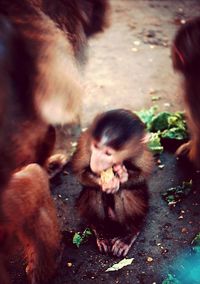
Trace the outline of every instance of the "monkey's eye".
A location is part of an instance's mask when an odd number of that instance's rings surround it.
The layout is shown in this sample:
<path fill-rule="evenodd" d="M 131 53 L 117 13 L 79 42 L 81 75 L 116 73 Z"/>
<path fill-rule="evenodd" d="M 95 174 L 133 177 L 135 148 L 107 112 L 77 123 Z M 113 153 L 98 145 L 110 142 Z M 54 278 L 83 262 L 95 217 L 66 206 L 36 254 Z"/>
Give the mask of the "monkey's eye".
<path fill-rule="evenodd" d="M 108 151 L 107 151 L 104 153 L 108 156 L 111 156 L 113 154 L 111 153 Z"/>
<path fill-rule="evenodd" d="M 98 149 L 99 148 L 97 143 L 93 143 L 94 148 Z"/>

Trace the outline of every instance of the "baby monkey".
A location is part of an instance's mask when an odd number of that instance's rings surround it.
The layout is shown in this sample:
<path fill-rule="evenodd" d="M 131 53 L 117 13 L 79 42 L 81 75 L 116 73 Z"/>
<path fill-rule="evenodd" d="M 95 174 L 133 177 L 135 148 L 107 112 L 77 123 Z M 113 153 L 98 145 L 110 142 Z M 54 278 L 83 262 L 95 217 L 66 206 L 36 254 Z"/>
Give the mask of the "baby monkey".
<path fill-rule="evenodd" d="M 146 185 L 146 180 L 151 173 L 153 168 L 153 156 L 146 145 L 147 141 L 147 136 L 145 132 L 145 127 L 137 115 L 128 110 L 122 109 L 117 109 L 108 111 L 97 116 L 90 127 L 84 132 L 81 135 L 78 142 L 77 149 L 72 158 L 72 164 L 73 170 L 83 187 L 83 189 L 77 201 L 77 207 L 80 214 L 88 223 L 95 233 L 98 247 L 101 252 L 110 253 L 119 257 L 126 256 L 131 246 L 139 233 L 148 209 L 148 189 Z"/>

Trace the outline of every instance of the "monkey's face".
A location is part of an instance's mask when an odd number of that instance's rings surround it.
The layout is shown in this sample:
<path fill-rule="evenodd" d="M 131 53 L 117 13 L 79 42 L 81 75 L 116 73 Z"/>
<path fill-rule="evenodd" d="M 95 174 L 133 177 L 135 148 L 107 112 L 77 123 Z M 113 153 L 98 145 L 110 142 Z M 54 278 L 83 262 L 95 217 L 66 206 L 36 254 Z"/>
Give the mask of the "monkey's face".
<path fill-rule="evenodd" d="M 92 141 L 91 146 L 91 150 L 90 167 L 93 172 L 98 173 L 99 173 L 108 168 L 112 167 L 115 162 L 116 151 L 110 147 L 102 144 L 98 142 L 94 141 Z"/>
<path fill-rule="evenodd" d="M 123 164 L 124 161 L 130 159 L 134 160 L 135 157 L 138 157 L 143 150 L 144 147 L 146 147 L 146 142 L 148 138 L 146 135 L 141 139 L 137 138 L 133 138 L 129 141 L 123 145 L 124 146 L 117 150 L 111 147 L 104 144 L 101 141 L 99 142 L 92 140 L 91 145 L 91 150 L 90 167 L 93 172 L 98 173 L 98 174 L 107 169 L 114 166 L 114 165 Z"/>
<path fill-rule="evenodd" d="M 91 144 L 91 150 L 90 167 L 92 171 L 96 173 L 100 173 L 105 170 L 113 166 L 118 164 L 122 164 L 124 160 L 134 156 L 133 149 L 132 145 L 125 145 L 122 149 L 118 150 L 116 150 L 108 146 L 94 140 Z"/>

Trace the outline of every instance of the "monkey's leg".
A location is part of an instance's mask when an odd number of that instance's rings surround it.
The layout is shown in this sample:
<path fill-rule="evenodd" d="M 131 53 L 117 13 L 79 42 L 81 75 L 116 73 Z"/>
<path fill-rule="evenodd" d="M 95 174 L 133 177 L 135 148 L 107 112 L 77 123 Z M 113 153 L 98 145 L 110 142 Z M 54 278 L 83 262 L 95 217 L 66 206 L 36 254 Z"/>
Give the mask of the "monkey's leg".
<path fill-rule="evenodd" d="M 99 251 L 103 253 L 107 253 L 110 249 L 109 242 L 108 240 L 105 236 L 105 232 L 104 228 L 106 223 L 106 220 L 104 204 L 103 195 L 100 189 L 98 188 L 84 188 L 81 193 L 77 201 L 77 208 L 81 217 L 85 219 L 88 224 L 92 229 L 93 230 L 96 237 L 96 241 Z"/>
<path fill-rule="evenodd" d="M 110 240 L 104 236 L 104 235 L 100 230 L 93 227 L 92 229 L 96 237 L 96 241 L 98 248 L 101 253 L 106 253 L 110 252 L 110 248 L 111 248 L 110 244 Z"/>
<path fill-rule="evenodd" d="M 50 208 L 41 208 L 38 218 L 39 219 L 32 221 L 35 222 L 32 228 L 27 226 L 21 237 L 21 240 L 24 245 L 24 252 L 27 262 L 26 272 L 31 284 L 45 283 L 52 277 L 54 273 L 57 266 L 56 260 L 58 255 L 59 246 L 60 238 L 58 230 L 58 226 L 56 222 L 56 216 L 52 216 L 52 209 L 54 213 L 54 208 L 48 207 Z"/>
<path fill-rule="evenodd" d="M 116 221 L 119 225 L 119 233 L 111 241 L 112 246 L 111 250 L 114 255 L 119 257 L 126 256 L 135 240 L 136 240 L 139 233 L 140 233 L 140 229 L 147 212 L 148 204 L 148 198 L 147 187 L 142 187 L 135 190 L 128 190 L 122 189 L 119 193 L 115 194 L 115 205 L 114 212 L 115 210 Z"/>

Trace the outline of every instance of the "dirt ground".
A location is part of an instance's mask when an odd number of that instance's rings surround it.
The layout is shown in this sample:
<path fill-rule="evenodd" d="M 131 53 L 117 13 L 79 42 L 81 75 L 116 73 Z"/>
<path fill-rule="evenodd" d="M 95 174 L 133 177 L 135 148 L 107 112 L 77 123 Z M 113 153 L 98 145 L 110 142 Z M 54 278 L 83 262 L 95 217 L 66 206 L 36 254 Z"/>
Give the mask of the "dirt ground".
<path fill-rule="evenodd" d="M 49 283 L 62 284 L 97 283 L 152 284 L 160 284 L 166 277 L 168 273 L 175 274 L 183 284 L 193 284 L 200 283 L 200 279 L 187 280 L 191 265 L 188 271 L 188 263 L 191 264 L 191 255 L 190 244 L 192 239 L 200 230 L 200 195 L 198 194 L 200 177 L 199 172 L 194 170 L 188 163 L 181 163 L 176 160 L 173 153 L 166 152 L 159 157 L 165 168 L 160 169 L 156 166 L 152 177 L 149 183 L 150 199 L 150 210 L 144 227 L 134 246 L 126 257 L 135 259 L 132 264 L 116 272 L 105 272 L 106 269 L 118 261 L 115 257 L 99 254 L 93 236 L 78 249 L 72 243 L 72 233 L 84 228 L 75 212 L 74 202 L 81 190 L 80 186 L 72 174 L 69 166 L 51 182 L 52 193 L 54 197 L 63 234 L 64 244 L 64 252 L 57 276 Z M 184 109 L 180 86 L 180 78 L 174 72 L 171 65 L 170 50 L 171 41 L 178 27 L 190 18 L 200 14 L 200 2 L 193 0 L 167 0 L 159 1 L 151 0 L 147 1 L 133 0 L 112 0 L 112 15 L 110 28 L 90 42 L 88 63 L 85 67 L 84 74 L 85 94 L 83 98 L 82 127 L 86 127 L 96 113 L 113 108 L 128 108 L 132 110 L 138 110 L 149 107 L 156 103 L 160 110 L 167 110 L 172 111 Z M 165 201 L 161 198 L 161 193 L 170 187 L 175 186 L 184 180 L 193 180 L 193 192 L 175 207 L 169 208 Z M 14 260 L 11 265 L 13 283 L 18 284 L 25 283 L 24 272 L 18 268 L 18 261 Z M 155 102 L 151 101 L 154 96 L 160 99 Z"/>

